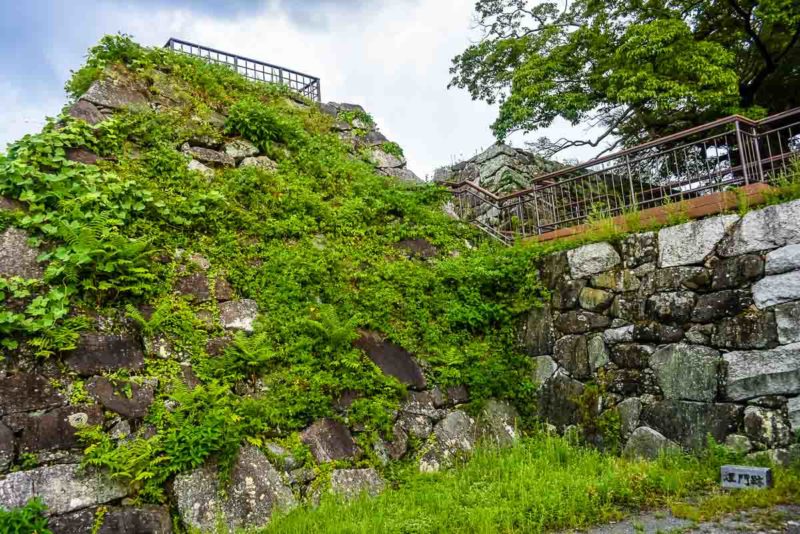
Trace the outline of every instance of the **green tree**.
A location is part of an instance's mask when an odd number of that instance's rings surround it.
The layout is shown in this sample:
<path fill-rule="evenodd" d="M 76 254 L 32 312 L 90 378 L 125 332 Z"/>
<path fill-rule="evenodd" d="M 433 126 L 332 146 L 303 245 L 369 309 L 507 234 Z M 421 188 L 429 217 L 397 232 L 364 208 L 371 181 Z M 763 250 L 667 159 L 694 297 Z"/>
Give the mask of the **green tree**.
<path fill-rule="evenodd" d="M 603 127 L 599 136 L 589 139 L 538 140 L 534 145 L 549 156 L 570 146 L 605 146 L 607 150 L 675 131 L 732 113 L 746 113 L 754 117 L 800 105 L 800 3 L 795 0 L 579 0 L 562 4 L 521 0 L 479 0 L 476 5 L 476 21 L 483 30 L 483 38 L 453 59 L 451 87 L 467 88 L 473 98 L 499 104 L 499 116 L 491 127 L 500 141 L 513 131 L 531 132 L 550 125 L 559 116 L 574 125 L 580 123 Z"/>

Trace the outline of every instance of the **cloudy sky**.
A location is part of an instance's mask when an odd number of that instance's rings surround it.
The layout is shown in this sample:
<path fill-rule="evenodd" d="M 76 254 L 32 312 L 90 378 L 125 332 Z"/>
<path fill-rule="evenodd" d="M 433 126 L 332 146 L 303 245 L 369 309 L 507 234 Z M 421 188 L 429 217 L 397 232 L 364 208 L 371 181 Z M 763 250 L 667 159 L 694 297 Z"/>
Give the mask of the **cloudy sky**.
<path fill-rule="evenodd" d="M 108 0 L 0 0 L 0 151 L 10 142 L 41 127 L 45 116 L 56 115 L 65 102 L 63 87 L 71 72 L 82 64 L 87 50 L 104 34 L 122 32 L 132 35 L 140 44 L 160 46 L 172 36 L 299 70 L 320 77 L 324 101 L 360 103 L 372 114 L 386 136 L 404 146 L 411 168 L 421 176 L 430 175 L 436 167 L 466 158 L 494 143 L 489 128 L 497 110 L 485 104 L 472 101 L 465 91 L 447 88 L 451 58 L 479 37 L 472 23 L 474 0 Z M 563 135 L 568 129 L 561 125 L 543 133 Z M 511 143 L 521 146 L 523 138 L 514 138 Z"/>

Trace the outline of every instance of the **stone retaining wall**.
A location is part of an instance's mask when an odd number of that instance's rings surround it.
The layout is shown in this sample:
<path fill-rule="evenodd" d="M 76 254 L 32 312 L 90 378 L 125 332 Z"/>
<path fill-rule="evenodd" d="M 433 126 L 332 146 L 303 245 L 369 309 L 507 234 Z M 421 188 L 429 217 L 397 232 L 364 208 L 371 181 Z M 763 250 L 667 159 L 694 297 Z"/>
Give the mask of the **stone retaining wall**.
<path fill-rule="evenodd" d="M 619 438 L 626 454 L 651 456 L 666 447 L 700 448 L 709 436 L 747 451 L 767 451 L 778 460 L 787 458 L 794 431 L 800 429 L 800 200 L 751 212 L 743 216 L 723 215 L 624 238 L 616 243 L 596 243 L 546 257 L 539 271 L 552 294 L 545 307 L 532 311 L 521 335 L 528 352 L 536 358 L 540 391 L 539 414 L 562 431 L 573 425 L 589 426 L 587 437 L 600 444 Z M 588 420 L 614 422 L 619 416 L 619 436 L 605 434 Z M 589 383 L 596 385 L 597 399 L 590 395 Z"/>

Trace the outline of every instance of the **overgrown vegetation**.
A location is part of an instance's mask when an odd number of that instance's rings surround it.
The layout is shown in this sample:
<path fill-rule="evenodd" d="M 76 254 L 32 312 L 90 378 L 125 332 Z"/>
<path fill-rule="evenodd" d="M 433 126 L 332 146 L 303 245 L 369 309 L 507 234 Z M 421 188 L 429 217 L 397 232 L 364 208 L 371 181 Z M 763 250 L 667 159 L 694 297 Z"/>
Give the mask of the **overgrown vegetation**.
<path fill-rule="evenodd" d="M 565 438 L 538 435 L 527 439 L 507 450 L 479 449 L 469 461 L 452 471 L 431 475 L 413 474 L 397 489 L 373 498 L 362 498 L 351 503 L 344 503 L 333 498 L 324 499 L 318 508 L 301 508 L 274 520 L 264 533 L 335 532 L 345 534 L 376 532 L 399 533 L 461 533 L 542 532 L 585 527 L 622 518 L 632 510 L 671 507 L 676 515 L 693 519 L 713 519 L 723 513 L 746 506 L 766 506 L 782 503 L 795 503 L 800 496 L 800 477 L 796 470 L 780 469 L 776 471 L 775 488 L 767 491 L 754 490 L 723 493 L 718 489 L 719 465 L 743 460 L 713 442 L 701 457 L 679 455 L 665 456 L 654 462 L 628 460 L 576 445 Z"/>
<path fill-rule="evenodd" d="M 48 521 L 44 514 L 46 509 L 43 503 L 37 498 L 30 501 L 24 506 L 9 511 L 0 507 L 0 532 L 11 534 L 52 534 L 48 527 Z"/>
<path fill-rule="evenodd" d="M 318 417 L 335 415 L 332 407 L 343 391 L 356 392 L 358 399 L 343 417 L 365 429 L 360 438 L 364 449 L 392 424 L 388 415 L 404 397 L 406 388 L 377 369 L 352 343 L 361 328 L 378 331 L 424 360 L 430 383 L 445 386 L 466 383 L 476 405 L 494 395 L 512 399 L 527 416 L 533 408 L 530 360 L 518 348 L 515 328 L 521 315 L 540 300 L 543 291 L 530 264 L 537 251 L 521 247 L 506 249 L 482 241 L 476 231 L 447 217 L 440 208 L 447 194 L 436 186 L 409 186 L 377 174 L 367 157 L 339 139 L 332 127 L 335 120 L 346 120 L 359 129 L 372 126 L 372 117 L 354 110 L 332 118 L 312 106 L 296 106 L 284 88 L 250 82 L 227 69 L 164 50 L 141 48 L 125 36 L 105 37 L 66 86 L 72 96 L 81 95 L 96 78 L 113 77 L 172 102 L 156 112 L 144 107 L 121 111 L 94 127 L 65 115 L 50 121 L 41 133 L 24 137 L 0 157 L 0 194 L 25 202 L 26 211 L 3 215 L 5 224 L 24 228 L 43 251 L 44 281 L 4 280 L 0 326 L 7 354 L 47 357 L 74 346 L 79 332 L 91 328 L 94 314 L 109 316 L 114 328 L 136 323 L 148 347 L 166 346 L 166 359 L 149 357 L 144 371 L 116 378 L 119 383 L 153 377 L 159 380 L 158 399 L 145 420 L 157 433 L 119 444 L 97 429 L 85 430 L 88 464 L 108 468 L 115 477 L 128 481 L 145 501 L 163 501 L 163 481 L 215 455 L 226 466 L 243 440 L 259 444 L 269 437 L 286 438 Z M 240 335 L 219 357 L 210 358 L 206 343 L 227 334 L 212 320 L 219 315 L 216 302 L 195 303 L 172 292 L 175 281 L 195 268 L 187 259 L 195 252 L 210 261 L 209 281 L 225 276 L 238 297 L 257 300 L 261 317 L 251 336 Z M 188 139 L 223 137 L 211 119 L 225 114 L 224 134 L 246 138 L 279 164 L 276 172 L 255 168 L 217 169 L 212 178 L 187 169 L 188 158 L 178 150 Z M 425 239 L 439 250 L 437 257 L 423 261 L 397 244 L 406 239 Z M 190 391 L 180 384 L 180 359 L 190 362 L 202 385 Z M 101 157 L 95 166 L 69 160 L 66 150 L 82 146 Z"/>

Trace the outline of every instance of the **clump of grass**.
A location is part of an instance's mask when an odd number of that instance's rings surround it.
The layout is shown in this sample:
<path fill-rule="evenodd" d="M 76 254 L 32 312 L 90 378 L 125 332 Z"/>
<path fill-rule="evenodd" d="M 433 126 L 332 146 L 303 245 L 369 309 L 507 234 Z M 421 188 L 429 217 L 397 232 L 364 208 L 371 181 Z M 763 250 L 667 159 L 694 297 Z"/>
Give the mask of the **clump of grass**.
<path fill-rule="evenodd" d="M 707 500 L 693 508 L 675 503 L 701 492 L 711 492 L 718 486 L 719 466 L 728 459 L 714 446 L 701 457 L 674 455 L 651 462 L 625 459 L 571 444 L 564 438 L 541 435 L 525 439 L 510 449 L 479 449 L 471 459 L 457 469 L 432 475 L 406 473 L 396 489 L 388 491 L 376 498 L 363 498 L 347 503 L 326 497 L 317 509 L 301 508 L 273 521 L 263 534 L 312 532 L 361 533 L 375 532 L 398 533 L 459 533 L 534 532 L 573 528 L 620 519 L 631 510 L 669 506 L 688 517 L 709 517 L 713 511 L 786 502 L 800 496 L 800 478 L 796 473 L 780 470 L 776 474 L 776 488 L 768 491 L 735 493 L 712 493 Z"/>

